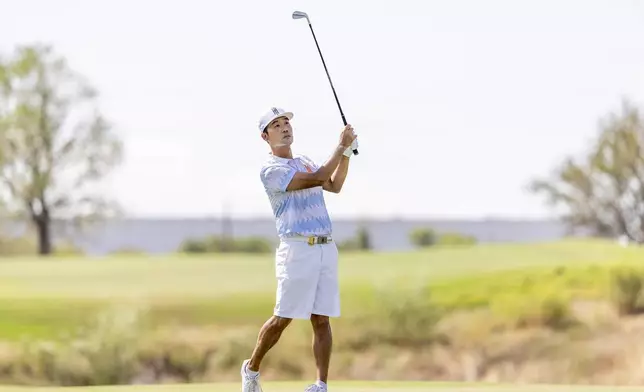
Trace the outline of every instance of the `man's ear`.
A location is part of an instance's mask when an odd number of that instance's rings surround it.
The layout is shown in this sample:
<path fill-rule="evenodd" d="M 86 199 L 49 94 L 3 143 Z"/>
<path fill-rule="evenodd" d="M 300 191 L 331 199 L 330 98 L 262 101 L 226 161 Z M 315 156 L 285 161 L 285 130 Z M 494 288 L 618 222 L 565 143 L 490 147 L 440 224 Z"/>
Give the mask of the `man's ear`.
<path fill-rule="evenodd" d="M 262 132 L 261 136 L 264 141 L 268 142 L 268 134 L 265 130 L 264 132 Z"/>

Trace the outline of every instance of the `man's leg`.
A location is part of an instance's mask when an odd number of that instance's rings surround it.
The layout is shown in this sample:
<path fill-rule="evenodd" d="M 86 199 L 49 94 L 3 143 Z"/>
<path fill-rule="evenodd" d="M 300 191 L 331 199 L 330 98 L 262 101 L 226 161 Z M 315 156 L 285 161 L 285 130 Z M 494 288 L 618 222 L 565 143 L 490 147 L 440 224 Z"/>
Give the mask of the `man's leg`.
<path fill-rule="evenodd" d="M 340 317 L 340 297 L 338 281 L 338 250 L 334 243 L 321 246 L 322 252 L 322 266 L 316 290 L 316 294 L 311 319 L 314 334 L 313 341 L 313 351 L 315 358 L 317 370 L 317 380 L 316 384 L 322 388 L 317 390 L 326 390 L 332 349 L 332 332 L 329 317 Z"/>
<path fill-rule="evenodd" d="M 294 319 L 309 319 L 315 298 L 318 274 L 309 261 L 315 253 L 315 248 L 311 247 L 306 243 L 296 243 L 281 242 L 276 254 L 276 275 L 277 279 L 276 302 L 273 315 L 261 328 L 255 348 L 250 359 L 244 361 L 242 365 L 242 373 L 243 391 L 258 392 L 258 380 L 261 363 L 268 352 L 279 340 L 283 332 Z"/>
<path fill-rule="evenodd" d="M 332 332 L 329 317 L 313 314 L 311 317 L 311 321 L 313 329 L 313 349 L 317 370 L 317 380 L 326 384 L 328 379 L 328 374 L 332 348 Z"/>
<path fill-rule="evenodd" d="M 293 320 L 288 318 L 284 318 L 277 316 L 272 316 L 263 326 L 260 330 L 256 346 L 248 363 L 247 369 L 255 372 L 259 372 L 261 363 L 264 357 L 271 348 L 277 343 L 283 332 Z"/>

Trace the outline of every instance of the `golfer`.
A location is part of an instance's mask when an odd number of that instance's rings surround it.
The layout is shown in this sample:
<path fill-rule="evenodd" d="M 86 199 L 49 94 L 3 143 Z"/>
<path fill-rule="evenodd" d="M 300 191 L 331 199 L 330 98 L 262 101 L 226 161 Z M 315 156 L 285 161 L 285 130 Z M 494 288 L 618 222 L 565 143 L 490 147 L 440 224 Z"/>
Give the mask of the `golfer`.
<path fill-rule="evenodd" d="M 241 368 L 242 392 L 262 392 L 259 379 L 261 363 L 265 355 L 278 341 L 282 333 L 294 318 L 311 320 L 314 335 L 313 349 L 317 370 L 317 381 L 306 388 L 307 392 L 327 392 L 327 381 L 332 345 L 332 335 L 329 317 L 340 317 L 340 301 L 338 279 L 338 250 L 331 237 L 332 226 L 324 200 L 323 191 L 339 193 L 346 179 L 352 148 L 357 148 L 357 138 L 351 126 L 347 125 L 341 133 L 338 144 L 329 160 L 320 167 L 304 155 L 293 155 L 291 148 L 293 141 L 293 131 L 290 121 L 294 114 L 278 108 L 273 108 L 261 118 L 259 124 L 262 139 L 267 142 L 271 151 L 259 174 L 272 207 L 280 242 L 276 252 L 275 266 L 277 282 L 276 301 L 273 315 L 261 328 L 255 348 L 250 359 L 244 360 Z"/>

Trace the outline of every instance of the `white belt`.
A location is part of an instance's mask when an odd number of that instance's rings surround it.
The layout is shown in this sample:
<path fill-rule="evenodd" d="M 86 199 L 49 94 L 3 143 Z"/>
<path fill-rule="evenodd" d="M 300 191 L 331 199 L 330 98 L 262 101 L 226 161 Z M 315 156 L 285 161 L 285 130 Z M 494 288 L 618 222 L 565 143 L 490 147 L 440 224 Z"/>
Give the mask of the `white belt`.
<path fill-rule="evenodd" d="M 333 241 L 331 237 L 332 236 L 295 236 L 291 237 L 286 237 L 282 240 L 287 241 L 291 241 L 306 242 L 310 245 L 321 244 L 325 244 Z"/>

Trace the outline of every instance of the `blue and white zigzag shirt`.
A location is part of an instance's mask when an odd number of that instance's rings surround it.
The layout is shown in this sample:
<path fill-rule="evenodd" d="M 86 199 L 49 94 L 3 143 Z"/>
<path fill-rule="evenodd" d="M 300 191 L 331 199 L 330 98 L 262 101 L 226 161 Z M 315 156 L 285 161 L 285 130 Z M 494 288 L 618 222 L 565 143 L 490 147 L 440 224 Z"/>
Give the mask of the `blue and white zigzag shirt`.
<path fill-rule="evenodd" d="M 322 186 L 294 191 L 286 191 L 287 186 L 296 172 L 317 171 L 318 167 L 312 160 L 300 154 L 292 159 L 281 158 L 269 153 L 269 158 L 262 168 L 260 174 L 261 179 L 269 199 L 276 221 L 277 234 L 281 238 L 286 238 L 294 236 L 331 235 L 332 225 L 324 199 Z"/>

